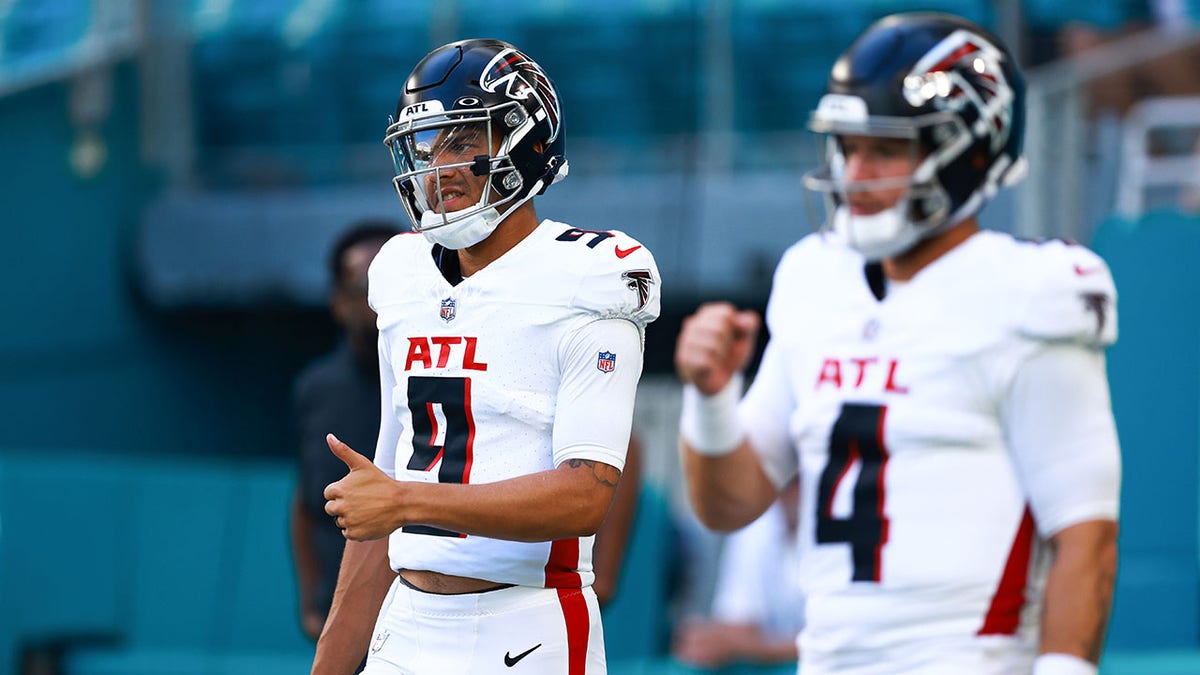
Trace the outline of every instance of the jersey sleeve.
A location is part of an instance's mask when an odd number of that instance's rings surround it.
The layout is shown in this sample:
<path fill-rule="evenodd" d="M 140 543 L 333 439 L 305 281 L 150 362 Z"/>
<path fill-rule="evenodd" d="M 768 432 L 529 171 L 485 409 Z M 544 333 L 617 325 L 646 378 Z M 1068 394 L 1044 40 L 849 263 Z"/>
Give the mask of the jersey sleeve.
<path fill-rule="evenodd" d="M 751 447 L 758 456 L 764 472 L 778 488 L 782 489 L 794 476 L 798 469 L 797 459 L 788 434 L 788 424 L 796 405 L 786 376 L 787 370 L 784 366 L 784 349 L 773 339 L 768 342 L 754 380 L 739 405 L 739 422 Z"/>
<path fill-rule="evenodd" d="M 640 332 L 659 315 L 661 299 L 661 280 L 656 263 L 650 251 L 630 236 L 616 230 L 609 232 L 588 232 L 586 236 L 608 235 L 599 239 L 595 246 L 574 247 L 572 253 L 585 258 L 580 261 L 583 272 L 573 299 L 576 306 L 601 318 L 618 318 L 633 322 Z"/>
<path fill-rule="evenodd" d="M 1031 250 L 1036 256 L 1020 273 L 1027 274 L 1030 285 L 1027 302 L 1018 320 L 1020 331 L 1028 337 L 1042 340 L 1074 342 L 1097 348 L 1107 347 L 1115 342 L 1117 334 L 1116 290 L 1109 268 L 1103 259 L 1085 247 L 1058 241 L 1037 244 Z"/>
<path fill-rule="evenodd" d="M 793 478 L 798 470 L 796 454 L 791 442 L 788 425 L 798 403 L 788 380 L 787 355 L 789 338 L 785 316 L 790 308 L 796 304 L 785 295 L 803 284 L 796 274 L 814 257 L 809 253 L 815 246 L 815 237 L 811 234 L 785 251 L 775 272 L 765 315 L 766 326 L 771 335 L 752 383 L 739 405 L 739 423 L 766 474 L 780 490 Z"/>
<path fill-rule="evenodd" d="M 561 375 L 553 428 L 553 459 L 555 466 L 571 459 L 583 459 L 601 461 L 623 470 L 630 436 L 636 391 L 643 365 L 641 334 L 635 325 L 623 319 L 600 319 L 586 324 L 568 335 L 560 349 Z"/>
<path fill-rule="evenodd" d="M 410 271 L 420 257 L 429 255 L 430 246 L 425 238 L 411 231 L 395 235 L 384 244 L 372 260 L 368 268 L 368 304 L 378 314 L 386 307 L 394 304 L 405 295 L 411 275 Z"/>
<path fill-rule="evenodd" d="M 1071 525 L 1089 520 L 1117 520 L 1121 469 L 1119 446 L 1111 405 L 1103 352 L 1068 343 L 1045 344 L 1022 363 L 1016 373 L 1003 410 L 1003 422 L 1019 477 L 1026 489 L 1034 518 L 1040 533 L 1047 537 Z"/>

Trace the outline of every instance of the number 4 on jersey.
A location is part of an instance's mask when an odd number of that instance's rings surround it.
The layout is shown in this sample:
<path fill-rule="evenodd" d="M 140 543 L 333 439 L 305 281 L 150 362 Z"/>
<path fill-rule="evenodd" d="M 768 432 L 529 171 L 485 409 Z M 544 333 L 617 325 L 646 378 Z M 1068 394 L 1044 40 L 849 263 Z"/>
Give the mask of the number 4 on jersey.
<path fill-rule="evenodd" d="M 845 403 L 831 433 L 828 462 L 820 478 L 817 511 L 816 539 L 818 544 L 850 543 L 853 566 L 852 581 L 880 582 L 881 551 L 888 535 L 888 519 L 884 517 L 885 489 L 884 477 L 888 454 L 883 438 L 886 406 Z M 859 473 L 853 487 L 852 512 L 848 518 L 833 517 L 833 500 L 840 485 L 855 462 L 859 463 Z"/>

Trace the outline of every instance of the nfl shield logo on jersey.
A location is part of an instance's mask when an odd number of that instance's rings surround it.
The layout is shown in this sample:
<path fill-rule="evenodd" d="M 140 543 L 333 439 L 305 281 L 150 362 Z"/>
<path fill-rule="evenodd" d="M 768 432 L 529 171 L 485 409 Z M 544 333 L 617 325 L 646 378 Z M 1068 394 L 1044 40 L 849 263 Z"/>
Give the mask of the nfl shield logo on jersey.
<path fill-rule="evenodd" d="M 597 368 L 601 371 L 607 373 L 615 370 L 616 353 L 601 351 L 598 355 Z"/>
<path fill-rule="evenodd" d="M 444 321 L 449 322 L 455 318 L 456 314 L 456 301 L 452 298 L 446 298 L 441 301 L 440 310 L 440 316 Z"/>

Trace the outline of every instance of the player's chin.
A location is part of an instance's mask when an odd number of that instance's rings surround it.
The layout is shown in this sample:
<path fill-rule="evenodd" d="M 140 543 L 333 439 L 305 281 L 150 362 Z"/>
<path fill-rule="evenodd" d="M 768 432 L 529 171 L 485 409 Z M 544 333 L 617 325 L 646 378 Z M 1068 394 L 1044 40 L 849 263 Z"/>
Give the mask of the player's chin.
<path fill-rule="evenodd" d="M 868 217 L 876 215 L 885 210 L 888 207 L 878 204 L 859 204 L 857 205 L 851 204 L 849 208 L 849 212 L 852 216 L 861 217 Z"/>

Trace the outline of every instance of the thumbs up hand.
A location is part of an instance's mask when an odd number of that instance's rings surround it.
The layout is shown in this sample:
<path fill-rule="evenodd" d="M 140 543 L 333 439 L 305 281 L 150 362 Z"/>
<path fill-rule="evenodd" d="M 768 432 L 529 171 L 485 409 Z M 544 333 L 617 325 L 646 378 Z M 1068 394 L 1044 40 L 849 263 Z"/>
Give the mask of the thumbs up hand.
<path fill-rule="evenodd" d="M 326 436 L 327 443 L 334 455 L 343 461 L 351 471 L 362 469 L 375 466 L 372 461 L 354 450 L 331 433 Z"/>
<path fill-rule="evenodd" d="M 361 541 L 377 539 L 390 535 L 399 525 L 395 519 L 397 507 L 397 484 L 369 460 L 329 433 L 326 440 L 333 454 L 345 463 L 350 471 L 344 478 L 327 486 L 324 492 L 326 513 L 333 516 L 337 525 L 347 539 Z"/>

